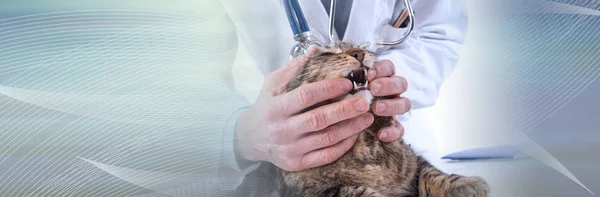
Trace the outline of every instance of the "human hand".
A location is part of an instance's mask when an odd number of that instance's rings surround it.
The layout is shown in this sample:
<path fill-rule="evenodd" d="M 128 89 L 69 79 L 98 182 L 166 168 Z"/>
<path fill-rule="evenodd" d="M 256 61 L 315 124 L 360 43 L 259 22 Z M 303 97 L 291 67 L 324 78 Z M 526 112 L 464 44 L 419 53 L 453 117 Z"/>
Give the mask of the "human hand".
<path fill-rule="evenodd" d="M 393 116 L 393 121 L 391 126 L 379 130 L 377 136 L 382 141 L 389 142 L 401 139 L 404 133 L 404 128 L 401 123 L 397 120 L 395 116 L 407 113 L 411 108 L 411 103 L 409 99 L 399 96 L 406 91 L 408 86 L 405 78 L 399 76 L 395 76 L 395 68 L 392 62 L 387 60 L 375 62 L 374 68 L 368 72 L 368 78 L 371 82 L 369 85 L 369 89 L 374 96 L 392 96 L 392 99 L 379 100 L 373 103 L 372 108 L 374 113 L 379 116 Z"/>
<path fill-rule="evenodd" d="M 236 126 L 236 151 L 244 158 L 251 161 L 267 161 L 286 171 L 298 171 L 328 164 L 336 160 L 348 151 L 354 144 L 359 133 L 373 123 L 374 119 L 372 113 L 367 113 L 369 109 L 369 103 L 363 98 L 350 98 L 301 113 L 300 111 L 323 101 L 340 97 L 348 93 L 352 88 L 351 82 L 346 78 L 330 79 L 304 85 L 292 91 L 286 93 L 286 85 L 296 74 L 297 70 L 308 61 L 309 57 L 316 53 L 316 46 L 306 54 L 296 58 L 285 66 L 273 72 L 266 78 L 261 91 L 255 104 L 240 117 Z"/>

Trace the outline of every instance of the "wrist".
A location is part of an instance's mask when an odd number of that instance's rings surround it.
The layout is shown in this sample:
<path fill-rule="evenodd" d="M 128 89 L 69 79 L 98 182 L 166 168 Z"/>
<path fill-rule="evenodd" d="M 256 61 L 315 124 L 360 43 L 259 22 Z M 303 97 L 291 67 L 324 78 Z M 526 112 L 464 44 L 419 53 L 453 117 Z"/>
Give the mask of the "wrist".
<path fill-rule="evenodd" d="M 252 140 L 249 140 L 247 136 L 252 133 L 253 129 L 252 122 L 250 114 L 251 114 L 250 110 L 247 110 L 240 115 L 240 117 L 235 126 L 234 143 L 234 151 L 237 159 L 240 163 L 254 163 L 262 160 L 257 157 L 256 151 L 252 151 L 257 147 L 252 144 Z"/>

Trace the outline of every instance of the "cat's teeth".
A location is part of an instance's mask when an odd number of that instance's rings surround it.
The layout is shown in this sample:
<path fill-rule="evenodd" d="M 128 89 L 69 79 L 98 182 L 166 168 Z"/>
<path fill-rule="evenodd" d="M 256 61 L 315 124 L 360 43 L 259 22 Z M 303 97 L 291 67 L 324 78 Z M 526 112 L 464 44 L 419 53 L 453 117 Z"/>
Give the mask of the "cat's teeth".
<path fill-rule="evenodd" d="M 353 86 L 356 91 L 358 88 L 359 88 L 356 82 L 355 81 L 351 82 L 353 83 Z"/>

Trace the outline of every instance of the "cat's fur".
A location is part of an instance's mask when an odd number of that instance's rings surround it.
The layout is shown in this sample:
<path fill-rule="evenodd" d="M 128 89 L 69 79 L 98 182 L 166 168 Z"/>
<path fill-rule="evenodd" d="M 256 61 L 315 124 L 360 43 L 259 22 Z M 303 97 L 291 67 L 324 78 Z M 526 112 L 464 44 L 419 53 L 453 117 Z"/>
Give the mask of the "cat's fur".
<path fill-rule="evenodd" d="M 263 163 L 260 168 L 252 174 L 258 178 L 247 180 L 246 184 L 251 183 L 254 189 L 252 196 L 326 196 L 330 197 L 339 196 L 358 196 L 362 197 L 391 196 L 401 197 L 405 196 L 462 197 L 486 197 L 489 193 L 489 187 L 485 181 L 478 177 L 466 177 L 458 175 L 444 173 L 434 167 L 421 157 L 415 154 L 411 148 L 401 140 L 389 143 L 379 141 L 376 136 L 377 130 L 391 125 L 391 117 L 385 117 L 375 116 L 375 121 L 370 127 L 361 133 L 353 148 L 340 158 L 331 164 L 298 172 L 286 172 L 268 163 Z M 324 48 L 305 65 L 299 70 L 297 75 L 288 85 L 288 92 L 302 85 L 329 78 L 347 77 L 350 72 L 357 69 L 371 69 L 376 60 L 375 54 L 356 47 L 352 44 L 340 42 Z M 384 99 L 377 97 L 373 98 L 368 90 L 349 93 L 346 97 L 360 96 L 370 100 Z M 335 101 L 329 101 L 321 104 L 331 103 Z"/>

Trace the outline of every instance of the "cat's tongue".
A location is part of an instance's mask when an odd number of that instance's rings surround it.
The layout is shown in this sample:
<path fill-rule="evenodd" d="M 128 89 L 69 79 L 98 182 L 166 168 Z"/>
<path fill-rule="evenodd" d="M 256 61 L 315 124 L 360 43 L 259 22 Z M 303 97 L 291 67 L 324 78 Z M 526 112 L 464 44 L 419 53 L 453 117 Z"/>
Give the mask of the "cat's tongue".
<path fill-rule="evenodd" d="M 354 89 L 356 91 L 362 90 L 366 90 L 368 85 L 367 76 L 367 72 L 366 68 L 360 68 L 353 71 L 349 74 L 348 74 L 347 78 L 353 83 Z"/>

